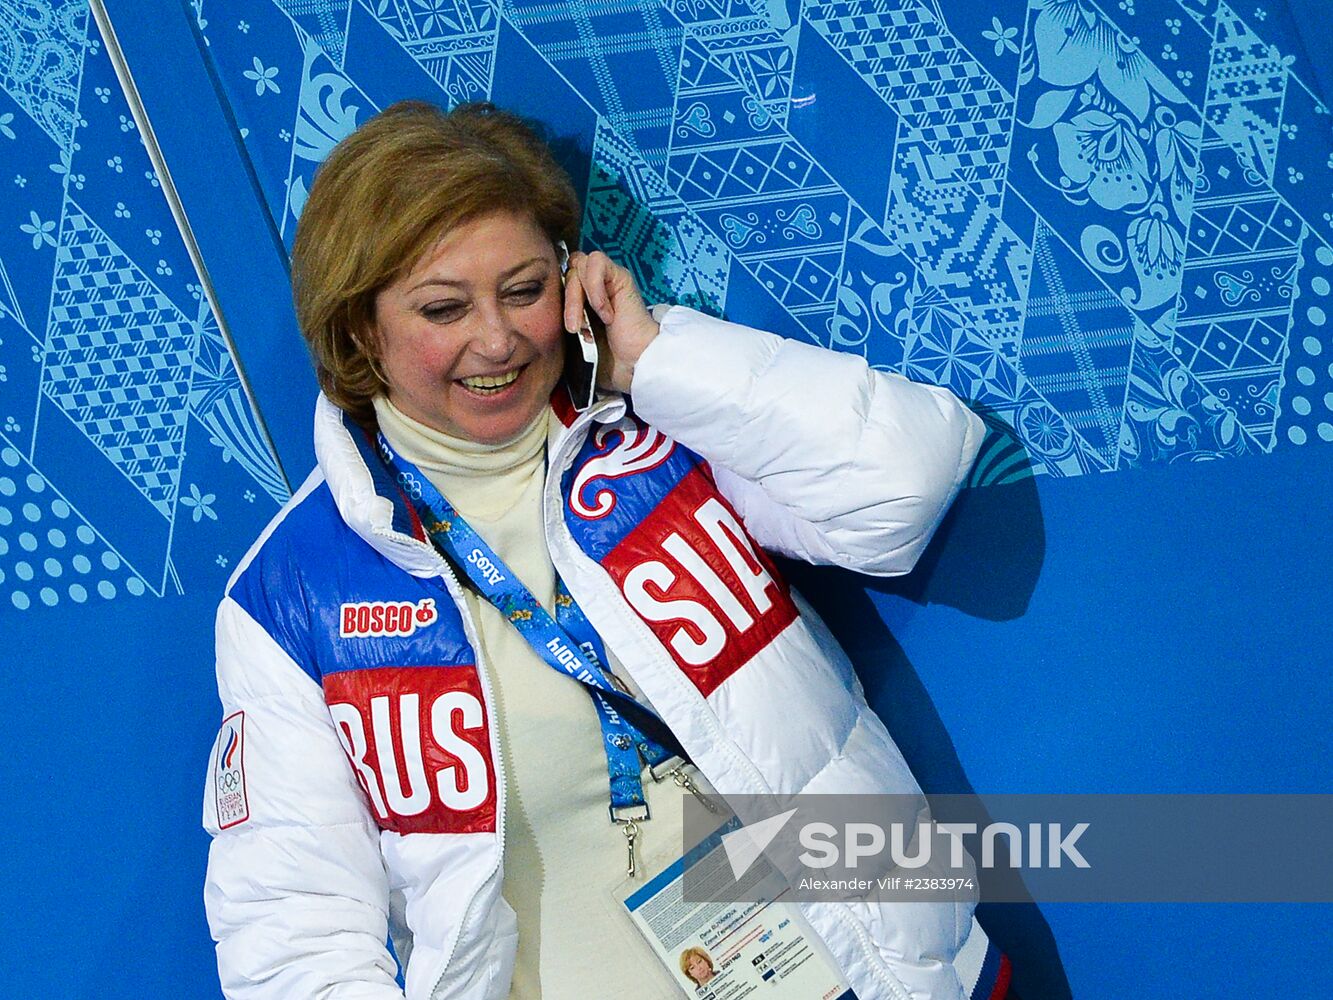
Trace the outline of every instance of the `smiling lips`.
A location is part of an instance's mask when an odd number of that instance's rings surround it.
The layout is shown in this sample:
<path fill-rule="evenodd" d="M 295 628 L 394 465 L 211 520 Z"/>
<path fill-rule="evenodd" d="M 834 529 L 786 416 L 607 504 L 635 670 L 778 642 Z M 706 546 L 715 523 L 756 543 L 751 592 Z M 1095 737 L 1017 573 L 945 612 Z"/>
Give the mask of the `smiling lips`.
<path fill-rule="evenodd" d="M 496 395 L 512 384 L 518 379 L 527 366 L 524 365 L 499 375 L 465 377 L 457 380 L 466 390 L 479 395 Z"/>

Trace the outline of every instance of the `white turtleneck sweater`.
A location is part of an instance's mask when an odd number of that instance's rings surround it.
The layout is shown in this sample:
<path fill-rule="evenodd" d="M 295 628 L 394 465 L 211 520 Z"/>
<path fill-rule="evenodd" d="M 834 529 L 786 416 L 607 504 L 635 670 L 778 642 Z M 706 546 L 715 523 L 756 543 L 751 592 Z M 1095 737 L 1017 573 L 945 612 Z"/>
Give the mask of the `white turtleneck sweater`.
<path fill-rule="evenodd" d="M 608 818 L 609 784 L 597 713 L 583 686 L 551 669 L 491 605 L 468 589 L 465 596 L 478 631 L 495 696 L 500 751 L 506 774 L 503 896 L 517 913 L 519 944 L 510 1000 L 571 1000 L 627 994 L 650 1000 L 681 996 L 680 988 L 636 930 L 620 900 L 681 855 L 683 794 L 670 780 L 655 784 L 644 771 L 644 790 L 653 818 L 639 827 L 639 877 L 626 875 L 626 837 Z M 383 397 L 374 400 L 379 426 L 394 448 L 420 469 L 548 610 L 553 613 L 555 577 L 544 534 L 542 504 L 550 410 L 544 410 L 515 440 L 503 445 L 485 445 L 447 435 L 412 419 Z M 644 702 L 643 696 L 608 650 L 611 670 Z M 686 767 L 696 784 L 711 792 L 695 768 Z"/>

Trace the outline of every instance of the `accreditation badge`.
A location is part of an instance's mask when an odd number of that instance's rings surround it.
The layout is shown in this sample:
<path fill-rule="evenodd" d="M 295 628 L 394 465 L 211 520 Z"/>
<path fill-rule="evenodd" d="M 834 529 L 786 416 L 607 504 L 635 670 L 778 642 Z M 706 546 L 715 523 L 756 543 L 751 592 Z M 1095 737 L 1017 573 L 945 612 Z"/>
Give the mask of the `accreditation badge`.
<path fill-rule="evenodd" d="M 781 897 L 790 890 L 778 870 L 760 856 L 745 876 L 759 888 L 752 901 L 738 902 L 722 899 L 686 901 L 683 888 L 687 863 L 695 877 L 700 873 L 695 866 L 716 867 L 720 874 L 729 867 L 719 831 L 623 899 L 623 906 L 684 995 L 697 1000 L 857 1000 L 830 953 L 802 915 L 798 905 Z M 735 887 L 730 876 L 716 879 L 721 886 Z"/>

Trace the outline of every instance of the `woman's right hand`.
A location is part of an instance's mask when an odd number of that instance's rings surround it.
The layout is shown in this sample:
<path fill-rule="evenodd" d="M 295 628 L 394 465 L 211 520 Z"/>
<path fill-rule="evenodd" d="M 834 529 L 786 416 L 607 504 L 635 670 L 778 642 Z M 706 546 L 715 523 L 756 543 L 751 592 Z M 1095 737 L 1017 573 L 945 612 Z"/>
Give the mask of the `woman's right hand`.
<path fill-rule="evenodd" d="M 590 254 L 576 252 L 570 255 L 564 298 L 564 321 L 567 330 L 576 331 L 582 327 L 584 308 L 590 308 L 605 326 L 607 337 L 606 347 L 610 355 L 599 368 L 599 384 L 623 393 L 629 392 L 637 359 L 657 335 L 659 327 L 648 310 L 630 272 L 610 259 L 605 253 L 595 251 Z"/>

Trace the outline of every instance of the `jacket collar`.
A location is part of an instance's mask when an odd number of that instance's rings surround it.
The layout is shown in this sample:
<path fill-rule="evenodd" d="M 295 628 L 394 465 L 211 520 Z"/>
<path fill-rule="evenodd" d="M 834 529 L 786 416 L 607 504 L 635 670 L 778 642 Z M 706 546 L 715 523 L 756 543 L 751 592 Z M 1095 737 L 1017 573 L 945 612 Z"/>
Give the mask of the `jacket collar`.
<path fill-rule="evenodd" d="M 374 431 L 362 427 L 320 393 L 317 402 L 314 423 L 314 443 L 317 461 L 342 520 L 371 547 L 404 570 L 418 577 L 438 576 L 443 570 L 443 562 L 429 540 L 412 505 L 378 456 Z M 613 423 L 625 415 L 627 402 L 620 394 L 609 394 L 598 399 L 589 410 L 582 413 L 575 411 L 562 384 L 552 396 L 551 407 L 557 419 L 551 421 L 548 442 L 548 463 L 553 463 L 572 439 L 581 441 L 590 423 Z"/>

